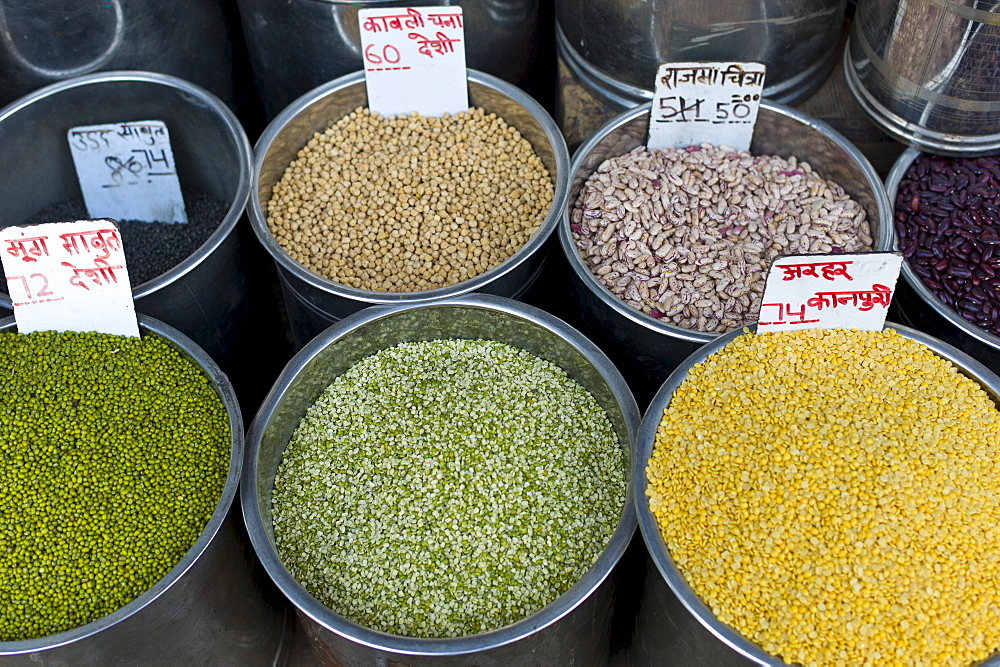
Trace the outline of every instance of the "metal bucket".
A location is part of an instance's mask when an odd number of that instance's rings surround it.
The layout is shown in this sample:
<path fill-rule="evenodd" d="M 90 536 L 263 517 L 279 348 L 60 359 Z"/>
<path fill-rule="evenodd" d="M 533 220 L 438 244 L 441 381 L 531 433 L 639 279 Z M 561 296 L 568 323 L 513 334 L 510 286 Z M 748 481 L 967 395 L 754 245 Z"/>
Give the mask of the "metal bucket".
<path fill-rule="evenodd" d="M 544 243 L 552 233 L 565 206 L 569 158 L 564 140 L 553 120 L 537 102 L 514 86 L 489 75 L 469 69 L 468 74 L 470 104 L 501 116 L 528 140 L 548 171 L 554 183 L 553 203 L 545 219 L 528 243 L 507 260 L 482 274 L 451 286 L 417 292 L 400 293 L 380 292 L 349 287 L 323 277 L 306 269 L 281 248 L 268 229 L 264 212 L 273 187 L 300 149 L 318 132 L 323 131 L 358 107 L 368 106 L 363 71 L 350 74 L 309 92 L 283 111 L 265 130 L 254 149 L 253 192 L 248 209 L 251 224 L 261 243 L 276 263 L 294 340 L 300 347 L 334 322 L 369 305 L 422 303 L 476 291 L 517 298 L 529 288 L 541 271 L 549 247 Z"/>
<path fill-rule="evenodd" d="M 1000 9 L 995 2 L 970 2 L 951 0 L 862 0 L 858 4 L 844 56 L 844 69 L 849 89 L 860 106 L 877 125 L 903 143 L 935 154 L 952 155 L 983 155 L 1000 150 L 1000 84 L 996 75 L 1000 69 Z"/>
<path fill-rule="evenodd" d="M 954 309 L 943 302 L 927 287 L 913 270 L 908 261 L 904 261 L 901 270 L 904 282 L 900 284 L 895 298 L 901 314 L 912 326 L 953 346 L 977 359 L 995 372 L 1000 373 L 1000 338 L 969 322 L 959 315 Z M 886 178 L 885 185 L 889 201 L 895 204 L 899 185 L 910 166 L 923 153 L 910 147 L 897 160 Z M 898 249 L 898 239 L 894 226 L 891 230 L 893 248 Z"/>
<path fill-rule="evenodd" d="M 231 204 L 212 235 L 191 255 L 164 274 L 133 288 L 136 310 L 163 321 L 190 337 L 239 382 L 245 369 L 236 353 L 238 340 L 247 336 L 246 321 L 250 304 L 241 247 L 248 243 L 236 231 L 250 193 L 251 147 L 236 116 L 218 98 L 198 86 L 170 76 L 144 72 L 110 72 L 84 76 L 50 85 L 0 110 L 0 199 L 5 203 L 0 212 L 0 227 L 20 224 L 45 207 L 81 195 L 66 137 L 67 130 L 75 126 L 138 120 L 163 120 L 167 124 L 180 180 Z M 13 308 L 8 293 L 0 293 L 0 314 Z"/>
<path fill-rule="evenodd" d="M 45 637 L 22 641 L 0 642 L 0 661 L 3 665 L 156 664 L 224 664 L 273 665 L 282 659 L 287 649 L 286 638 L 290 627 L 287 607 L 266 582 L 248 544 L 233 503 L 243 467 L 244 439 L 241 413 L 231 383 L 211 358 L 191 340 L 171 327 L 152 318 L 139 315 L 140 332 L 153 332 L 168 340 L 209 377 L 228 413 L 231 438 L 231 454 L 227 478 L 217 507 L 196 542 L 166 576 L 147 591 L 115 612 L 78 628 Z M 0 319 L 0 332 L 17 332 L 13 318 Z"/>
<path fill-rule="evenodd" d="M 571 234 L 569 212 L 587 178 L 607 159 L 621 155 L 647 142 L 650 103 L 619 115 L 608 123 L 577 150 L 572 163 L 567 211 L 558 225 L 558 236 L 571 268 L 571 298 L 578 311 L 572 321 L 586 324 L 589 335 L 614 361 L 635 391 L 641 407 L 646 404 L 657 387 L 676 366 L 697 348 L 715 339 L 719 335 L 682 329 L 659 321 L 629 307 L 599 282 L 580 257 Z M 764 100 L 761 105 L 750 151 L 754 153 L 796 157 L 809 163 L 817 173 L 840 184 L 867 212 L 875 248 L 885 250 L 891 247 L 891 209 L 880 179 L 866 158 L 841 135 L 824 123 L 790 108 Z"/>
<path fill-rule="evenodd" d="M 153 3 L 142 0 L 47 0 L 43 3 L 33 0 L 7 0 L 0 4 L 0 105 L 5 105 L 30 92 L 54 82 L 99 71 L 130 69 L 154 71 L 190 80 L 230 103 L 233 97 L 232 46 L 221 0 L 161 0 Z"/>
<path fill-rule="evenodd" d="M 646 586 L 646 597 L 669 595 L 676 598 L 652 600 L 648 608 L 640 608 L 638 628 L 635 641 L 645 655 L 675 655 L 681 649 L 688 657 L 683 664 L 700 665 L 780 665 L 785 664 L 716 618 L 709 608 L 693 591 L 675 565 L 663 540 L 646 496 L 647 479 L 645 469 L 651 455 L 659 422 L 675 391 L 686 378 L 690 369 L 741 335 L 755 335 L 736 330 L 727 333 L 701 348 L 686 359 L 662 385 L 646 411 L 638 433 L 638 450 L 633 471 L 635 496 L 640 528 L 651 558 L 656 567 L 650 569 Z M 951 361 L 966 375 L 977 381 L 1000 408 L 1000 378 L 969 356 L 950 346 L 913 329 L 891 325 L 899 334 L 924 344 L 940 356 Z M 1000 656 L 993 656 L 981 665 L 1000 665 Z M 649 611 L 659 612 L 663 616 L 650 616 Z"/>
<path fill-rule="evenodd" d="M 363 68 L 358 10 L 370 8 L 414 6 L 412 2 L 395 0 L 238 0 L 248 49 L 267 117 L 271 118 L 301 95 L 326 82 Z M 521 87 L 527 87 L 537 58 L 536 29 L 539 19 L 539 0 L 431 0 L 418 6 L 459 6 L 463 9 L 468 67 L 492 74 Z"/>
<path fill-rule="evenodd" d="M 653 82 L 659 65 L 673 61 L 762 61 L 768 68 L 763 96 L 790 105 L 804 100 L 822 85 L 835 63 L 847 0 L 769 0 L 751 3 L 736 1 L 709 3 L 700 0 L 556 0 L 557 48 L 570 70 L 599 97 L 612 100 L 627 109 L 652 99 Z"/>
<path fill-rule="evenodd" d="M 272 534 L 271 495 L 275 474 L 287 443 L 306 410 L 333 379 L 364 357 L 403 342 L 451 338 L 496 340 L 518 347 L 558 365 L 592 394 L 606 411 L 630 462 L 639 412 L 626 384 L 609 360 L 580 333 L 545 312 L 507 299 L 488 295 L 471 295 L 433 304 L 372 307 L 348 317 L 322 333 L 291 360 L 265 400 L 249 431 L 247 459 L 241 489 L 243 510 L 252 544 L 272 579 L 297 608 L 309 638 L 327 665 L 447 665 L 606 664 L 615 591 L 610 575 L 634 532 L 635 518 L 633 503 L 626 502 L 612 539 L 590 570 L 557 600 L 527 618 L 491 632 L 451 639 L 419 639 L 387 634 L 358 625 L 329 610 L 298 584 L 279 559 Z"/>

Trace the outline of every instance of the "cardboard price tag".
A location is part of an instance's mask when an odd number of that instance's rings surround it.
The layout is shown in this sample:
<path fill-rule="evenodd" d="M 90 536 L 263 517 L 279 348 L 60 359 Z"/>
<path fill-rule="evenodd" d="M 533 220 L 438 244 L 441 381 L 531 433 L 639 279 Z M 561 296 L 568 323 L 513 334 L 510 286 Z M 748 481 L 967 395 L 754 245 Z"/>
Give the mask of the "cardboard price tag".
<path fill-rule="evenodd" d="M 726 145 L 738 150 L 748 150 L 752 139 L 765 77 L 765 65 L 759 63 L 713 62 L 664 63 L 658 70 L 650 116 L 648 147 L 652 149 L 681 148 L 706 142 L 716 145 Z"/>
<path fill-rule="evenodd" d="M 465 111 L 469 109 L 462 7 L 440 6 L 423 8 L 390 7 L 359 10 L 360 33 L 366 79 L 369 110 L 384 116 L 417 113 L 424 116 L 440 116 Z"/>
<path fill-rule="evenodd" d="M 138 121 L 121 123 L 74 127 L 66 133 L 78 179 L 90 217 L 153 222 L 186 223 L 187 219 L 167 127 L 162 121 Z"/>
<path fill-rule="evenodd" d="M 139 332 L 121 238 L 114 220 L 99 219 L 68 222 L 60 222 L 22 227 L 8 227 L 0 230 L 0 255 L 19 333 L 52 330 L 90 331 L 138 337 Z"/>
<path fill-rule="evenodd" d="M 767 277 L 757 329 L 758 333 L 816 328 L 830 329 L 835 328 L 878 331 L 883 328 L 902 262 L 901 253 L 857 253 L 851 254 L 783 256 L 774 262 Z"/>

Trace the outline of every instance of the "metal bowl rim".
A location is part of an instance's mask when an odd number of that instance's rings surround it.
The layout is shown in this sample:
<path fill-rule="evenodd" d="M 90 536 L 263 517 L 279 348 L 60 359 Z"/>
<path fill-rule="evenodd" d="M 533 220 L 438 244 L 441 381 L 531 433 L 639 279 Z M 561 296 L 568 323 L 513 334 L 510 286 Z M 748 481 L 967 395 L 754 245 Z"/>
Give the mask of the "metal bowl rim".
<path fill-rule="evenodd" d="M 630 307 L 601 284 L 579 256 L 569 225 L 575 201 L 569 202 L 568 198 L 557 232 L 562 250 L 578 280 L 617 315 L 649 330 L 676 339 L 703 344 L 725 335 L 684 329 L 648 316 Z M 878 251 L 889 251 L 892 226 L 892 209 L 882 181 L 869 161 L 852 143 L 827 124 L 786 105 L 763 99 L 760 105 L 761 109 L 789 117 L 819 132 L 836 143 L 860 168 L 873 194 L 879 218 L 875 227 L 879 234 Z M 576 150 L 570 167 L 568 183 L 571 187 L 588 156 L 600 142 L 623 126 L 651 112 L 651 103 L 646 103 L 617 115 L 603 125 Z M 580 178 L 585 181 L 589 174 Z"/>
<path fill-rule="evenodd" d="M 680 364 L 663 383 L 650 403 L 641 423 L 637 438 L 638 446 L 632 476 L 636 480 L 634 502 L 637 512 L 639 527 L 650 556 L 660 574 L 683 605 L 705 628 L 726 645 L 743 656 L 764 665 L 781 665 L 785 664 L 717 618 L 690 586 L 673 561 L 659 531 L 655 517 L 649 509 L 646 493 L 648 483 L 645 470 L 651 455 L 659 422 L 675 391 L 686 379 L 690 369 L 727 345 L 741 335 L 755 335 L 755 327 L 746 327 L 728 332 L 695 351 Z M 884 329 L 891 329 L 902 335 L 925 345 L 938 355 L 952 362 L 966 375 L 971 377 L 996 396 L 1000 397 L 1000 377 L 974 358 L 946 343 L 909 327 L 887 322 Z M 1000 656 L 988 658 L 982 665 L 1000 665 Z"/>
<path fill-rule="evenodd" d="M 915 291 L 922 303 L 930 307 L 934 312 L 960 331 L 987 346 L 1000 350 L 1000 338 L 964 319 L 954 309 L 943 302 L 926 286 L 912 268 L 908 259 L 902 263 L 901 272 L 909 287 Z M 891 168 L 886 178 L 885 187 L 893 206 L 893 215 L 895 215 L 895 201 L 899 185 L 912 163 L 925 153 L 911 146 L 902 152 Z M 892 249 L 899 251 L 898 235 L 893 223 L 891 230 Z M 967 155 L 959 157 L 973 157 Z"/>
<path fill-rule="evenodd" d="M 637 526 L 631 461 L 627 467 L 627 490 L 619 521 L 609 541 L 594 564 L 577 582 L 555 600 L 530 616 L 493 631 L 460 637 L 431 639 L 407 637 L 377 631 L 348 620 L 322 604 L 302 587 L 283 565 L 265 528 L 259 505 L 258 465 L 262 434 L 287 390 L 301 370 L 329 345 L 371 322 L 413 310 L 460 308 L 498 312 L 523 319 L 568 342 L 587 359 L 606 381 L 619 406 L 631 443 L 619 443 L 631 460 L 635 458 L 635 436 L 640 420 L 638 407 L 623 377 L 603 352 L 580 332 L 549 313 L 505 297 L 477 293 L 426 304 L 405 304 L 372 306 L 356 312 L 331 326 L 315 338 L 290 360 L 263 402 L 247 434 L 247 456 L 240 488 L 243 513 L 250 539 L 258 558 L 274 583 L 298 610 L 329 631 L 354 643 L 378 650 L 405 655 L 438 657 L 464 655 L 504 646 L 523 639 L 555 623 L 578 607 L 605 581 L 624 552 Z"/>
<path fill-rule="evenodd" d="M 233 112 L 215 95 L 206 89 L 179 77 L 161 73 L 132 70 L 116 70 L 83 75 L 50 84 L 16 100 L 0 110 L 0 122 L 19 111 L 28 110 L 32 104 L 65 91 L 83 86 L 128 82 L 158 84 L 195 97 L 213 111 L 222 121 L 225 132 L 232 141 L 239 157 L 239 177 L 235 194 L 226 213 L 213 232 L 197 249 L 169 270 L 150 280 L 132 287 L 133 299 L 138 300 L 175 283 L 195 269 L 223 243 L 234 230 L 245 209 L 251 190 L 251 166 L 252 152 L 249 140 L 242 125 Z M 8 293 L 0 292 L 0 309 L 12 310 L 12 304 Z"/>
<path fill-rule="evenodd" d="M 146 315 L 137 315 L 141 333 L 152 332 L 167 340 L 187 358 L 197 365 L 209 379 L 225 408 L 228 416 L 230 435 L 230 460 L 226 480 L 217 504 L 209 520 L 195 541 L 174 567 L 150 588 L 122 607 L 94 621 L 63 632 L 32 639 L 5 642 L 0 640 L 0 657 L 20 655 L 46 651 L 84 640 L 117 625 L 138 614 L 153 603 L 184 576 L 209 549 L 222 527 L 236 496 L 242 471 L 245 447 L 242 416 L 235 392 L 228 378 L 209 355 L 187 336 L 165 323 Z M 15 317 L 0 318 L 0 332 L 16 331 Z"/>
<path fill-rule="evenodd" d="M 315 88 L 299 97 L 279 113 L 267 126 L 254 147 L 251 188 L 247 209 L 252 228 L 260 243 L 279 267 L 316 290 L 369 305 L 428 302 L 468 293 L 482 288 L 517 268 L 542 249 L 544 244 L 554 231 L 565 209 L 568 186 L 569 155 L 564 138 L 554 120 L 540 104 L 519 88 L 495 76 L 468 67 L 467 80 L 503 94 L 530 114 L 541 126 L 550 145 L 555 162 L 555 173 L 549 173 L 554 189 L 552 203 L 540 226 L 524 245 L 502 263 L 476 276 L 450 286 L 414 292 L 386 292 L 354 288 L 331 280 L 309 270 L 296 261 L 278 244 L 268 227 L 259 196 L 261 186 L 260 177 L 264 162 L 274 142 L 288 124 L 307 108 L 342 89 L 364 85 L 366 73 L 362 70 L 347 74 Z M 335 117 L 330 124 L 341 119 Z"/>

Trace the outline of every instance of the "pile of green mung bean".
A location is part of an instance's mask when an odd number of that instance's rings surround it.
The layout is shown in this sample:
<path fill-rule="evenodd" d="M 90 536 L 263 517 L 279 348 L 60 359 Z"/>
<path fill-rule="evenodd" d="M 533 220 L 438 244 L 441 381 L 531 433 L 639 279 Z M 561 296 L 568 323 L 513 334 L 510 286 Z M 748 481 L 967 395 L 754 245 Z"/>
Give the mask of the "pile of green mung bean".
<path fill-rule="evenodd" d="M 607 545 L 621 517 L 626 495 L 626 458 L 608 418 L 592 396 L 555 365 L 507 344 L 483 340 L 439 340 L 401 344 L 363 359 L 333 381 L 304 416 L 287 447 L 274 482 L 273 507 L 274 534 L 279 556 L 296 580 L 333 611 L 369 628 L 412 637 L 456 637 L 486 632 L 525 618 L 556 599 L 584 575 Z"/>
<path fill-rule="evenodd" d="M 119 609 L 160 581 L 196 541 L 218 504 L 230 463 L 230 429 L 226 409 L 206 374 L 165 339 L 147 332 L 141 339 L 93 333 L 43 332 L 27 334 L 0 333 L 0 523 L 0 642 L 32 639 L 76 628 Z"/>
<path fill-rule="evenodd" d="M 998 652 L 1000 643 L 1000 410 L 982 387 L 928 347 L 893 331 L 806 330 L 741 336 L 690 369 L 663 414 L 647 469 L 649 506 L 677 568 L 718 619 L 791 665 L 970 665 Z"/>

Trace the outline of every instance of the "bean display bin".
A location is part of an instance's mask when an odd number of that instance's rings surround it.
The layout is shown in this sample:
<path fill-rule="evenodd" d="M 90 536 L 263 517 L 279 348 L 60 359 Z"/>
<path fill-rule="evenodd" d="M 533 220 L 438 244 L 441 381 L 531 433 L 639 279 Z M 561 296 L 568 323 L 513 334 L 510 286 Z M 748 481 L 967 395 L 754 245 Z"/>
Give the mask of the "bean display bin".
<path fill-rule="evenodd" d="M 0 665 L 147 664 L 268 664 L 285 659 L 291 628 L 285 606 L 263 579 L 242 530 L 238 509 L 232 508 L 244 462 L 244 428 L 240 410 L 232 385 L 212 359 L 190 339 L 166 324 L 141 315 L 139 321 L 141 334 L 157 334 L 167 340 L 207 375 L 226 410 L 231 450 L 225 484 L 213 514 L 196 541 L 182 558 L 159 582 L 120 609 L 90 623 L 49 636 L 19 641 L 0 641 Z M 17 331 L 12 317 L 0 320 L 0 332 L 13 333 Z M 110 572 L 109 576 L 122 577 L 124 572 Z"/>
<path fill-rule="evenodd" d="M 521 250 L 484 274 L 448 287 L 405 294 L 345 287 L 304 268 L 274 240 L 265 217 L 270 194 L 290 162 L 312 136 L 367 103 L 357 13 L 361 8 L 410 6 L 400 0 L 167 0 L 154 6 L 136 0 L 0 2 L 0 115 L 0 227 L 22 223 L 36 213 L 79 194 L 65 139 L 68 127 L 154 118 L 167 121 L 182 178 L 226 203 L 215 232 L 186 259 L 133 289 L 141 330 L 165 335 L 210 373 L 232 419 L 233 456 L 219 506 L 193 548 L 162 581 L 117 612 L 74 630 L 28 641 L 0 642 L 0 665 L 151 664 L 414 667 L 418 665 L 570 665 L 608 667 L 783 664 L 709 612 L 678 572 L 657 533 L 645 498 L 645 471 L 656 415 L 690 365 L 742 333 L 710 334 L 687 331 L 631 309 L 595 279 L 578 255 L 569 221 L 583 182 L 603 161 L 646 144 L 653 72 L 663 61 L 763 61 L 769 67 L 752 152 L 796 157 L 845 189 L 866 211 L 876 251 L 899 249 L 892 210 L 901 173 L 920 153 L 908 149 L 891 172 L 884 173 L 906 143 L 940 154 L 993 154 L 997 143 L 996 74 L 997 14 L 982 1 L 766 0 L 756 4 L 691 0 L 434 0 L 427 5 L 463 7 L 470 104 L 500 115 L 529 141 L 553 180 L 554 200 L 539 229 Z M 500 629 L 453 639 L 416 639 L 373 630 L 332 612 L 295 580 L 276 555 L 271 495 L 276 470 L 295 424 L 321 389 L 356 360 L 396 343 L 451 337 L 500 340 L 556 362 L 591 391 L 608 414 L 630 463 L 628 495 L 611 541 L 579 582 L 542 610 Z M 905 261 L 891 315 L 915 327 L 901 331 L 957 363 L 998 402 L 1000 339 L 976 329 L 935 298 Z M 230 380 L 252 421 L 245 439 Z M 562 75 L 552 82 L 544 59 L 559 56 Z M 10 315 L 11 303 L 0 280 L 0 318 Z M 845 7 L 856 5 L 852 23 L 843 21 Z M 11 376 L 0 359 L 0 386 Z M 242 76 L 252 62 L 256 81 Z"/>
<path fill-rule="evenodd" d="M 324 661 L 334 664 L 379 664 L 386 661 L 408 664 L 486 665 L 571 663 L 600 664 L 609 653 L 613 606 L 617 587 L 612 572 L 634 533 L 634 506 L 626 501 L 610 542 L 581 579 L 553 602 L 522 620 L 489 632 L 447 639 L 410 638 L 369 629 L 331 611 L 300 585 L 278 557 L 272 524 L 272 495 L 276 472 L 288 442 L 306 410 L 329 383 L 360 359 L 403 342 L 452 338 L 496 340 L 517 347 L 558 365 L 595 397 L 610 419 L 620 445 L 631 459 L 631 441 L 638 422 L 638 408 L 620 375 L 604 355 L 576 330 L 538 309 L 493 295 L 469 295 L 435 303 L 371 307 L 339 321 L 314 339 L 293 358 L 273 388 L 250 429 L 247 464 L 242 482 L 243 510 L 253 544 L 273 580 L 295 606 L 309 638 Z"/>

